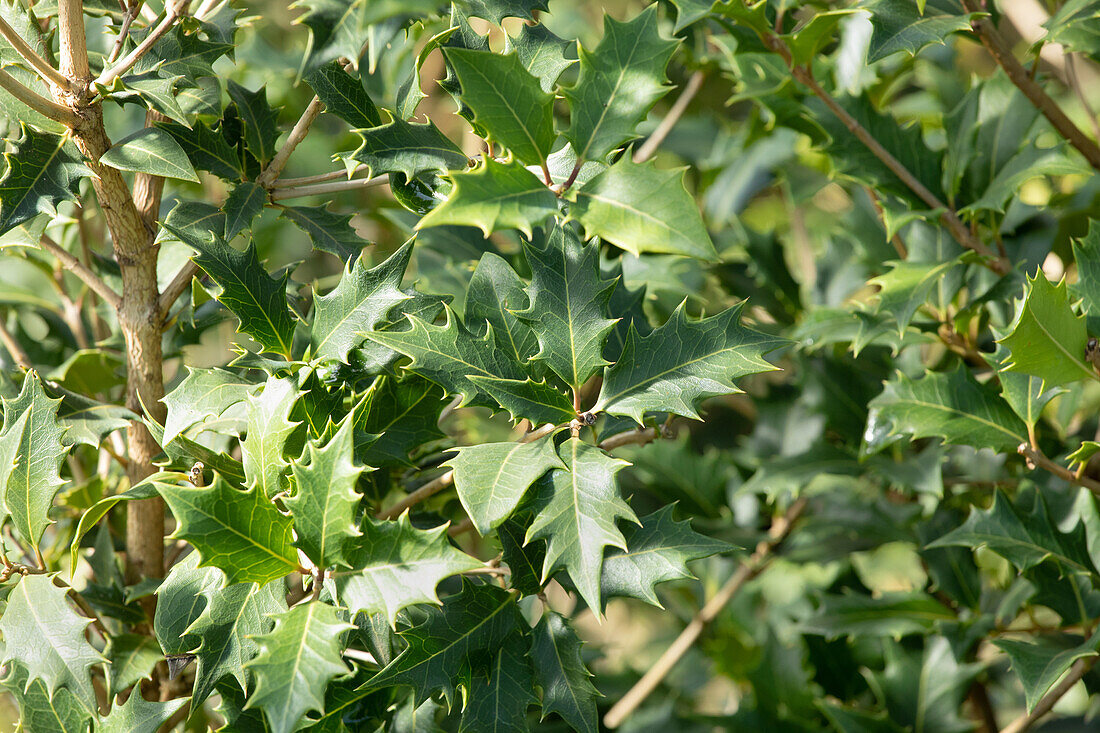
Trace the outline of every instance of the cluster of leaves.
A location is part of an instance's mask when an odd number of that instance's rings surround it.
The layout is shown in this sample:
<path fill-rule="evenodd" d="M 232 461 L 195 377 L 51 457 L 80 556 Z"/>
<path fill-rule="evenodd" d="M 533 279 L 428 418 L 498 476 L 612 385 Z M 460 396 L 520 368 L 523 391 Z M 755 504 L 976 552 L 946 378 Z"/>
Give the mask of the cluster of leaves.
<path fill-rule="evenodd" d="M 1 682 L 27 730 L 155 731 L 165 724 L 241 731 L 590 730 L 723 581 L 740 592 L 632 720 L 635 730 L 986 731 L 1037 708 L 1068 671 L 1079 681 L 1064 715 L 1095 716 L 1100 688 L 1100 484 L 1097 403 L 1100 385 L 1100 240 L 1094 171 L 1050 106 L 1090 117 L 1086 72 L 1059 79 L 987 69 L 963 40 L 1009 21 L 956 0 L 660 2 L 643 8 L 531 1 L 301 0 L 290 28 L 277 4 L 203 3 L 174 23 L 130 69 L 91 88 L 115 141 L 98 161 L 85 161 L 63 126 L 0 93 L 9 136 L 0 186 L 0 334 L 10 368 L 0 372 Z M 94 164 L 168 182 L 157 230 L 160 287 L 190 284 L 164 311 L 169 392 L 142 413 L 126 409 L 125 339 L 115 309 L 74 268 L 117 290 L 122 264 L 99 249 L 107 208 L 89 189 Z M 124 505 L 163 499 L 173 527 L 164 577 L 133 578 L 124 571 Z M 147 39 L 155 26 L 110 3 L 84 2 L 88 20 L 108 29 L 92 53 L 93 76 Z M 1091 71 L 1100 3 L 1069 0 L 1039 30 Z M 0 18 L 44 60 L 55 57 L 57 4 L 0 0 Z M 780 550 L 785 559 L 742 585 L 735 568 L 782 511 L 809 506 Z M 142 424 L 163 451 L 149 477 L 128 483 L 121 433 Z M 49 97 L 20 48 L 1 46 L 4 74 Z"/>

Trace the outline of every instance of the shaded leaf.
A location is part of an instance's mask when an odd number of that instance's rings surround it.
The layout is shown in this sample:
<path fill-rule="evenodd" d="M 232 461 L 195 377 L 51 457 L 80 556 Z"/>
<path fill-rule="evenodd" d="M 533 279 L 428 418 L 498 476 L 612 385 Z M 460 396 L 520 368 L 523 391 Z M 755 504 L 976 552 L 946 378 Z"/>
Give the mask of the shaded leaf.
<path fill-rule="evenodd" d="M 598 693 L 589 679 L 590 675 L 581 658 L 581 641 L 566 618 L 554 612 L 550 611 L 545 613 L 532 630 L 530 655 L 536 684 L 541 690 L 543 716 L 556 712 L 578 733 L 596 733 L 598 726 L 596 716 L 596 698 Z"/>
<path fill-rule="evenodd" d="M 1026 641 L 1011 639 L 997 639 L 992 642 L 1008 655 L 1013 669 L 1023 684 L 1028 712 L 1032 712 L 1042 698 L 1076 660 L 1096 655 L 1100 642 L 1100 632 L 1096 632 L 1088 639 L 1075 646 L 1069 646 L 1070 638 L 1063 635 L 1057 640 L 1040 638 L 1035 641 Z"/>
<path fill-rule="evenodd" d="M 41 214 L 55 215 L 58 202 L 76 199 L 80 180 L 91 173 L 73 151 L 67 137 L 38 131 L 24 123 L 20 123 L 21 136 L 19 140 L 9 139 L 10 149 L 3 154 L 7 168 L 0 180 L 0 235 Z"/>

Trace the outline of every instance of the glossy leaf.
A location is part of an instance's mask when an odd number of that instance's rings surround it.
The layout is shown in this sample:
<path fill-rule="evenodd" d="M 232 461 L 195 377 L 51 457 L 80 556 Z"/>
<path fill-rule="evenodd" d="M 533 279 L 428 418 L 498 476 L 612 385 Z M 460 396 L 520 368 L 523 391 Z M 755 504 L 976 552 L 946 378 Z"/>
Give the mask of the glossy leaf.
<path fill-rule="evenodd" d="M 518 229 L 530 238 L 533 229 L 557 212 L 557 199 L 545 184 L 518 162 L 501 163 L 487 158 L 482 167 L 453 175 L 454 188 L 447 200 L 428 213 L 416 227 L 420 229 L 444 225 L 477 226 L 487 238 L 494 231 L 511 228 Z"/>
<path fill-rule="evenodd" d="M 871 14 L 872 32 L 867 62 L 873 63 L 894 53 L 903 51 L 913 56 L 926 46 L 934 44 L 944 44 L 951 33 L 969 31 L 972 14 L 960 13 L 947 2 L 940 0 L 931 0 L 922 11 L 911 0 L 873 0 L 864 6 Z"/>
<path fill-rule="evenodd" d="M 481 257 L 467 287 L 464 309 L 464 319 L 472 331 L 477 332 L 480 323 L 484 321 L 490 324 L 498 345 L 519 363 L 525 362 L 538 351 L 538 340 L 532 329 L 518 319 L 514 312 L 525 309 L 528 305 L 528 297 L 521 279 L 504 259 L 491 252 L 486 252 Z"/>
<path fill-rule="evenodd" d="M 100 159 L 101 163 L 120 170 L 138 172 L 159 176 L 197 182 L 199 179 L 185 151 L 173 137 L 162 130 L 148 126 L 116 142 Z"/>
<path fill-rule="evenodd" d="M 9 140 L 11 147 L 4 155 L 7 168 L 0 180 L 0 234 L 7 232 L 42 213 L 55 215 L 58 203 L 76 199 L 80 180 L 91 173 L 76 156 L 67 137 L 39 131 L 22 123 L 19 140 Z"/>
<path fill-rule="evenodd" d="M 400 119 L 394 119 L 389 124 L 358 131 L 363 141 L 359 148 L 351 156 L 353 160 L 368 166 L 371 176 L 402 172 L 409 181 L 422 173 L 466 168 L 468 160 L 458 147 L 452 142 L 432 123 L 419 124 L 406 122 Z"/>
<path fill-rule="evenodd" d="M 288 441 L 298 424 L 289 419 L 300 394 L 292 379 L 273 377 L 268 378 L 262 391 L 246 395 L 247 411 L 246 437 L 241 444 L 241 453 L 247 486 L 257 488 L 261 496 L 270 498 L 286 488 L 286 475 L 289 465 L 285 455 Z"/>
<path fill-rule="evenodd" d="M 459 732 L 488 730 L 505 732 L 524 733 L 529 730 L 527 722 L 527 708 L 537 702 L 533 692 L 533 682 L 531 665 L 522 645 L 523 638 L 518 636 L 505 642 L 495 653 L 487 669 L 475 671 L 469 693 L 469 701 L 463 711 L 459 727 Z"/>
<path fill-rule="evenodd" d="M 334 61 L 323 65 L 305 76 L 305 80 L 325 105 L 325 111 L 338 116 L 354 128 L 370 128 L 382 124 L 381 117 L 374 103 L 364 88 L 361 80 L 354 74 L 344 69 L 340 63 Z"/>
<path fill-rule="evenodd" d="M 187 377 L 162 399 L 167 411 L 162 440 L 166 443 L 171 442 L 179 434 L 211 418 L 216 418 L 232 406 L 243 402 L 248 394 L 254 390 L 255 386 L 231 372 L 220 369 L 198 369 L 187 367 Z"/>
<path fill-rule="evenodd" d="M 315 249 L 334 255 L 347 264 L 359 256 L 367 242 L 358 235 L 349 223 L 352 217 L 350 214 L 335 214 L 324 207 L 287 206 L 282 209 L 282 216 L 291 221 L 309 236 Z"/>
<path fill-rule="evenodd" d="M 544 614 L 532 630 L 530 655 L 535 676 L 535 683 L 541 689 L 543 716 L 557 712 L 577 733 L 596 733 L 598 726 L 596 716 L 596 699 L 599 694 L 589 679 L 590 675 L 581 658 L 581 641 L 566 618 L 551 611 Z"/>

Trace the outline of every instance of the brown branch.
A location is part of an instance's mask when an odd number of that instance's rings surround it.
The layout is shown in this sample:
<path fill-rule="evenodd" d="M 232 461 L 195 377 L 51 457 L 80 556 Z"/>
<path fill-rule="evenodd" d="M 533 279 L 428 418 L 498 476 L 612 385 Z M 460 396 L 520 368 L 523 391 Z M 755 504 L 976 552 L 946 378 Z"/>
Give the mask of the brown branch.
<path fill-rule="evenodd" d="M 271 197 L 272 201 L 316 195 L 334 193 L 386 184 L 389 176 L 381 175 L 372 178 L 364 179 L 353 179 L 315 185 L 298 186 L 285 188 L 277 188 L 272 190 Z"/>
<path fill-rule="evenodd" d="M 170 310 L 175 302 L 190 284 L 193 277 L 200 272 L 200 268 L 193 262 L 189 260 L 181 268 L 166 287 L 159 297 L 158 304 L 159 317 L 162 323 L 166 321 Z"/>
<path fill-rule="evenodd" d="M 0 68 L 0 87 L 35 111 L 50 119 L 71 127 L 79 122 L 79 117 L 68 108 L 43 97 L 24 85 L 8 73 Z"/>
<path fill-rule="evenodd" d="M 69 82 L 60 89 L 68 91 L 74 86 L 83 86 L 91 77 L 88 57 L 83 12 L 83 0 L 59 0 L 58 9 L 60 72 Z"/>
<path fill-rule="evenodd" d="M 402 512 L 450 486 L 454 481 L 454 474 L 453 470 L 445 473 L 433 480 L 428 482 L 387 509 L 381 511 L 375 516 L 379 519 L 392 519 L 398 517 Z"/>
<path fill-rule="evenodd" d="M 1090 140 L 1069 118 L 1015 57 L 1009 45 L 996 29 L 989 17 L 982 17 L 972 21 L 972 26 L 986 48 L 1013 83 L 1065 139 L 1082 154 L 1094 169 L 1100 170 L 1100 148 L 1095 141 Z M 963 0 L 963 6 L 969 12 L 982 12 L 974 0 Z"/>
<path fill-rule="evenodd" d="M 276 154 L 268 165 L 255 181 L 265 189 L 269 189 L 278 178 L 295 149 L 307 135 L 312 124 L 325 108 L 324 103 L 315 95 L 301 116 L 290 132 L 283 146 Z"/>
<path fill-rule="evenodd" d="M 761 573 L 774 557 L 774 552 L 789 535 L 794 524 L 806 507 L 806 499 L 802 497 L 795 501 L 780 518 L 774 521 L 766 539 L 760 542 L 751 556 L 743 562 L 712 599 L 705 604 L 679 636 L 645 674 L 609 711 L 604 718 L 604 725 L 609 728 L 616 728 L 654 691 L 675 665 L 692 646 L 705 628 L 728 604 L 745 584 Z"/>
<path fill-rule="evenodd" d="M 705 77 L 705 72 L 698 70 L 692 74 L 680 95 L 657 127 L 649 137 L 635 152 L 633 158 L 633 163 L 641 163 L 651 158 L 658 148 L 674 127 L 700 89 Z"/>
<path fill-rule="evenodd" d="M 70 81 L 36 52 L 4 19 L 0 16 L 0 36 L 4 37 L 14 49 L 43 80 L 63 89 L 69 89 Z"/>
<path fill-rule="evenodd" d="M 121 297 L 95 273 L 88 268 L 74 256 L 65 250 L 49 236 L 44 234 L 40 238 L 39 243 L 41 248 L 55 257 L 63 267 L 75 275 L 114 309 L 119 308 L 121 301 Z"/>
<path fill-rule="evenodd" d="M 29 370 L 32 366 L 29 356 L 18 342 L 7 329 L 1 318 L 0 320 L 0 342 L 8 352 L 15 364 L 19 367 L 25 370 Z"/>
<path fill-rule="evenodd" d="M 1018 448 L 1018 452 L 1026 458 L 1031 465 L 1045 470 L 1067 482 L 1087 489 L 1100 497 L 1100 482 L 1083 475 L 1079 476 L 1049 458 L 1037 448 L 1023 442 Z"/>
<path fill-rule="evenodd" d="M 190 4 L 190 0 L 180 0 L 176 2 L 168 0 L 167 13 L 164 18 L 137 47 L 116 63 L 103 71 L 95 80 L 96 85 L 109 86 L 120 76 L 130 69 L 168 32 Z"/>
<path fill-rule="evenodd" d="M 448 530 L 448 535 L 451 537 L 456 537 L 475 528 L 472 521 L 468 516 L 461 521 L 451 526 Z"/>
<path fill-rule="evenodd" d="M 1037 721 L 1051 711 L 1056 703 L 1088 672 L 1097 661 L 1097 656 L 1079 659 L 1073 664 L 1065 677 L 1043 697 L 1032 711 L 1016 719 L 1002 729 L 1000 733 L 1021 733 L 1027 730 Z"/>
<path fill-rule="evenodd" d="M 634 444 L 643 445 L 647 444 L 656 440 L 660 437 L 660 431 L 656 428 L 651 427 L 620 433 L 612 436 L 601 442 L 599 446 L 602 450 L 609 451 L 622 446 Z"/>

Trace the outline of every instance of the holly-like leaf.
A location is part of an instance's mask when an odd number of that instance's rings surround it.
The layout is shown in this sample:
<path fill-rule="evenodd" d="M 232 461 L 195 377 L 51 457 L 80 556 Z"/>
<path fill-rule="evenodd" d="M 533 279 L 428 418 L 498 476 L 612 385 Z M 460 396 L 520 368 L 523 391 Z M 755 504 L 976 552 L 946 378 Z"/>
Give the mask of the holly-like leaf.
<path fill-rule="evenodd" d="M 467 167 L 468 159 L 456 145 L 452 142 L 431 122 L 420 124 L 410 123 L 400 119 L 395 119 L 388 124 L 358 131 L 363 141 L 359 148 L 351 155 L 351 159 L 368 166 L 371 176 L 402 172 L 409 181 L 422 173 L 443 172 L 454 169 L 462 170 Z"/>
<path fill-rule="evenodd" d="M 560 445 L 557 452 L 567 468 L 551 470 L 538 484 L 534 502 L 535 517 L 527 531 L 526 542 L 544 538 L 547 543 L 547 552 L 543 568 L 543 580 L 561 568 L 565 568 L 579 593 L 595 613 L 600 607 L 600 589 L 604 551 L 609 546 L 627 550 L 626 540 L 615 523 L 621 517 L 637 523 L 637 517 L 619 494 L 615 474 L 629 464 L 625 461 L 612 458 L 596 447 L 571 437 Z"/>
<path fill-rule="evenodd" d="M 177 141 L 169 133 L 154 127 L 146 127 L 118 141 L 100 157 L 100 163 L 120 170 L 146 173 L 152 175 L 191 181 L 197 183 L 199 179 L 186 153 Z"/>
<path fill-rule="evenodd" d="M 552 92 L 562 72 L 577 61 L 565 57 L 566 50 L 572 45 L 561 39 L 541 24 L 531 25 L 523 24 L 517 36 L 508 36 L 506 40 L 505 53 L 515 53 L 526 70 L 539 80 L 541 89 L 545 92 Z"/>
<path fill-rule="evenodd" d="M 256 182 L 246 181 L 235 186 L 228 196 L 223 206 L 223 210 L 226 216 L 225 223 L 224 238 L 226 242 L 232 241 L 239 233 L 251 230 L 252 222 L 262 211 L 267 198 L 267 191 Z"/>
<path fill-rule="evenodd" d="M 439 326 L 430 324 L 414 316 L 407 316 L 413 328 L 402 332 L 384 331 L 368 332 L 364 334 L 368 339 L 413 358 L 407 369 L 443 387 L 449 393 L 463 396 L 462 406 L 470 403 L 493 406 L 468 377 L 476 375 L 512 379 L 523 379 L 521 366 L 495 345 L 491 327 L 483 338 L 477 339 L 465 328 L 451 309 L 446 307 L 446 324 Z"/>
<path fill-rule="evenodd" d="M 259 261 L 255 245 L 252 241 L 244 251 L 235 250 L 216 232 L 210 239 L 188 236 L 179 229 L 171 232 L 198 252 L 193 259 L 221 288 L 215 297 L 240 319 L 239 332 L 247 333 L 267 351 L 290 360 L 295 319 L 288 306 L 286 293 L 289 271 L 277 279 L 272 278 Z"/>
<path fill-rule="evenodd" d="M 445 437 L 438 425 L 439 416 L 444 404 L 440 390 L 429 382 L 411 375 L 399 381 L 390 377 L 381 377 L 372 384 L 354 410 L 354 421 L 356 432 L 356 459 L 371 466 L 412 465 L 409 460 L 410 451 L 432 441 Z"/>
<path fill-rule="evenodd" d="M 588 237 L 598 236 L 636 255 L 642 252 L 656 252 L 687 255 L 709 260 L 715 260 L 717 255 L 697 207 L 684 185 L 685 169 L 658 170 L 652 161 L 637 164 L 624 155 L 615 165 L 597 175 L 576 191 L 569 216 L 582 224 Z"/>
<path fill-rule="evenodd" d="M 504 259 L 492 252 L 486 252 L 481 257 L 467 287 L 464 309 L 464 320 L 476 334 L 482 321 L 488 322 L 491 326 L 498 345 L 519 363 L 524 363 L 538 351 L 538 341 L 533 331 L 516 317 L 515 312 L 528 307 L 528 299 L 521 279 Z"/>
<path fill-rule="evenodd" d="M 262 710 L 273 733 L 289 733 L 294 730 L 305 713 L 310 710 L 323 711 L 325 690 L 331 678 L 345 674 L 349 671 L 342 659 L 343 646 L 341 640 L 344 631 L 355 627 L 341 620 L 337 609 L 323 602 L 315 601 L 296 606 L 274 617 L 276 627 L 269 633 L 253 637 L 261 652 L 244 666 L 255 678 L 255 687 L 244 709 L 258 708 Z"/>
<path fill-rule="evenodd" d="M 545 379 L 538 381 L 529 378 L 522 380 L 487 377 L 474 375 L 469 377 L 470 381 L 510 413 L 514 423 L 526 418 L 536 425 L 549 423 L 555 425 L 568 423 L 577 416 L 570 398 Z"/>
<path fill-rule="evenodd" d="M 997 370 L 1002 396 L 1026 425 L 1033 428 L 1038 421 L 1043 410 L 1050 401 L 1065 390 L 1059 388 L 1045 389 L 1042 378 L 1026 374 L 1007 370 L 1006 366 L 1011 360 L 1010 350 L 1003 344 L 998 343 L 996 353 L 983 355 L 990 366 Z"/>
<path fill-rule="evenodd" d="M 462 8 L 467 16 L 485 19 L 499 26 L 505 18 L 520 18 L 528 20 L 534 19 L 533 11 L 539 10 L 546 11 L 548 7 L 548 0 L 457 0 L 456 4 Z"/>
<path fill-rule="evenodd" d="M 119 104 L 132 103 L 141 105 L 151 111 L 158 112 L 168 119 L 189 128 L 190 123 L 177 98 L 182 90 L 178 89 L 179 77 L 164 78 L 154 71 L 139 75 L 127 75 L 116 79 L 110 89 L 97 85 L 97 88 L 103 90 L 103 97 Z"/>
<path fill-rule="evenodd" d="M 318 567 L 326 568 L 336 565 L 348 566 L 349 541 L 360 534 L 355 526 L 355 517 L 361 496 L 354 490 L 363 467 L 353 464 L 353 419 L 346 417 L 340 428 L 323 448 L 309 441 L 304 458 L 293 461 L 291 481 L 295 494 L 285 501 L 293 516 L 298 546 Z"/>
<path fill-rule="evenodd" d="M 156 591 L 158 601 L 154 617 L 153 629 L 157 640 L 165 655 L 175 657 L 189 654 L 199 645 L 200 640 L 187 632 L 192 623 L 196 621 L 208 605 L 210 593 L 223 586 L 226 575 L 216 567 L 199 567 L 199 553 L 191 553 L 172 567 L 167 576 Z"/>
<path fill-rule="evenodd" d="M 113 697 L 139 681 L 150 677 L 156 664 L 162 660 L 164 653 L 154 637 L 128 633 L 110 637 L 104 653 L 107 660 L 105 667 L 109 697 Z"/>
<path fill-rule="evenodd" d="M 7 691 L 14 697 L 19 707 L 18 723 L 21 729 L 27 731 L 48 731 L 52 733 L 86 733 L 93 712 L 86 702 L 80 700 L 66 687 L 59 688 L 51 694 L 44 683 L 40 679 L 28 680 L 26 669 L 17 662 L 7 664 L 8 672 L 2 682 Z"/>
<path fill-rule="evenodd" d="M 542 89 L 537 78 L 529 72 L 517 54 L 497 54 L 489 51 L 449 48 L 444 53 L 461 86 L 461 100 L 473 111 L 475 124 L 487 132 L 490 140 L 498 142 L 511 151 L 516 158 L 529 165 L 544 165 L 556 138 L 553 121 L 553 96 Z"/>
<path fill-rule="evenodd" d="M 162 483 L 156 486 L 179 524 L 172 537 L 189 541 L 199 552 L 203 565 L 217 567 L 224 571 L 229 583 L 254 582 L 263 584 L 282 578 L 299 567 L 292 539 L 292 520 L 280 512 L 257 487 L 244 491 L 235 488 L 219 476 L 215 476 L 214 483 L 205 487 L 188 487 Z"/>
<path fill-rule="evenodd" d="M 260 488 L 260 495 L 269 498 L 286 488 L 285 474 L 290 465 L 285 457 L 287 441 L 299 423 L 289 420 L 300 393 L 292 379 L 272 376 L 268 378 L 261 393 L 246 395 L 247 407 L 247 434 L 241 445 L 241 451 L 247 486 Z"/>
<path fill-rule="evenodd" d="M 461 502 L 480 534 L 484 536 L 511 515 L 531 485 L 551 468 L 565 468 L 557 454 L 552 436 L 548 436 L 528 443 L 486 443 L 453 449 L 458 454 L 445 464 L 454 470 L 454 484 Z"/>
<path fill-rule="evenodd" d="M 603 280 L 600 274 L 598 248 L 594 245 L 585 245 L 567 227 L 555 226 L 543 237 L 524 243 L 524 251 L 533 273 L 527 292 L 531 306 L 515 315 L 531 326 L 537 335 L 541 350 L 532 359 L 543 362 L 568 385 L 577 390 L 594 373 L 607 363 L 602 356 L 604 343 L 615 321 L 604 317 L 615 281 Z"/>
<path fill-rule="evenodd" d="M 533 680 L 531 666 L 522 644 L 523 638 L 517 635 L 505 642 L 495 654 L 487 669 L 475 670 L 469 692 L 469 701 L 463 710 L 459 728 L 460 733 L 470 733 L 490 730 L 501 733 L 528 733 L 527 708 L 537 702 L 533 692 Z"/>
<path fill-rule="evenodd" d="M 20 140 L 8 139 L 11 149 L 3 154 L 7 168 L 0 180 L 0 235 L 41 214 L 56 215 L 56 207 L 59 202 L 76 199 L 80 180 L 91 173 L 72 148 L 67 136 L 41 132 L 21 122 Z"/>
<path fill-rule="evenodd" d="M 596 710 L 596 699 L 599 694 L 589 679 L 590 675 L 581 658 L 581 641 L 566 618 L 552 611 L 547 611 L 532 630 L 530 655 L 536 684 L 541 690 L 543 716 L 557 712 L 577 733 L 596 733 L 598 729 Z"/>
<path fill-rule="evenodd" d="M 191 79 L 216 75 L 211 65 L 222 56 L 233 51 L 233 44 L 217 34 L 199 33 L 197 22 L 184 18 L 156 41 L 149 53 L 140 58 L 133 71 L 140 74 L 155 71 L 165 77 L 185 77 Z M 137 34 L 137 41 L 142 39 L 141 34 Z M 206 28 L 214 27 L 208 24 Z"/>
<path fill-rule="evenodd" d="M 952 611 L 925 593 L 917 592 L 896 592 L 874 597 L 857 594 L 847 594 L 838 596 L 826 595 L 820 598 L 817 610 L 799 627 L 803 633 L 817 634 L 830 638 L 849 636 L 856 638 L 879 636 L 898 638 L 911 634 L 921 634 L 930 632 L 936 623 L 950 621 L 955 615 Z"/>
<path fill-rule="evenodd" d="M 1078 281 L 1073 287 L 1075 296 L 1080 297 L 1086 314 L 1090 331 L 1096 333 L 1100 332 L 1100 222 L 1090 221 L 1089 231 L 1086 236 L 1073 242 L 1073 252 L 1078 271 Z"/>
<path fill-rule="evenodd" d="M 363 536 L 348 552 L 348 560 L 352 570 L 336 572 L 336 584 L 341 604 L 353 613 L 384 614 L 392 627 L 395 623 L 398 611 L 415 604 L 439 604 L 436 587 L 444 578 L 482 566 L 479 561 L 449 545 L 446 538 L 446 524 L 426 531 L 411 526 L 407 513 L 395 520 L 374 520 L 366 517 L 361 527 Z"/>
<path fill-rule="evenodd" d="M 244 138 L 248 149 L 263 165 L 274 156 L 276 141 L 278 137 L 277 119 L 278 115 L 277 111 L 271 108 L 267 101 L 266 89 L 263 87 L 253 92 L 229 79 L 227 86 L 227 91 L 237 108 L 244 127 Z"/>
<path fill-rule="evenodd" d="M 691 321 L 686 317 L 686 301 L 681 303 L 666 323 L 642 338 L 632 327 L 618 362 L 606 370 L 600 395 L 593 410 L 628 416 L 640 424 L 646 411 L 663 411 L 699 420 L 698 405 L 704 398 L 740 392 L 733 380 L 749 374 L 775 370 L 762 356 L 784 345 L 783 340 L 743 327 L 740 322 L 743 302 L 712 317 Z"/>
<path fill-rule="evenodd" d="M 432 0 L 408 0 L 380 2 L 376 0 L 304 0 L 300 5 L 308 10 L 298 21 L 310 29 L 311 37 L 305 64 L 307 71 L 343 56 L 357 64 L 373 26 L 395 17 L 417 17 L 434 14 L 438 5 Z"/>
<path fill-rule="evenodd" d="M 986 211 L 1003 212 L 1006 205 L 1018 195 L 1022 185 L 1030 179 L 1048 176 L 1075 175 L 1089 175 L 1092 169 L 1082 161 L 1070 155 L 1066 145 L 1062 144 L 1052 148 L 1040 147 L 1034 138 L 1030 138 L 1025 146 L 1006 161 L 996 170 L 996 174 L 978 198 L 958 210 L 967 213 Z"/>
<path fill-rule="evenodd" d="M 157 733 L 165 722 L 190 701 L 186 697 L 154 702 L 146 701 L 140 689 L 135 688 L 123 704 L 115 704 L 108 715 L 99 719 L 94 729 L 99 733 Z"/>
<path fill-rule="evenodd" d="M 733 545 L 696 533 L 687 521 L 677 522 L 673 517 L 673 504 L 640 519 L 641 526 L 629 526 L 623 531 L 627 550 L 611 550 L 604 559 L 601 589 L 604 601 L 612 597 L 633 597 L 661 607 L 654 588 L 657 584 L 672 580 L 695 577 L 687 570 L 687 562 L 730 550 Z"/>
<path fill-rule="evenodd" d="M 912 56 L 928 45 L 945 43 L 951 33 L 971 31 L 970 21 L 974 14 L 961 13 L 944 0 L 928 0 L 922 12 L 912 0 L 872 0 L 863 6 L 870 12 L 872 31 L 867 62 L 873 63 L 902 50 Z"/>
<path fill-rule="evenodd" d="M 335 256 L 346 263 L 356 259 L 367 244 L 350 225 L 352 214 L 336 214 L 329 211 L 323 206 L 311 207 L 300 206 L 296 207 L 288 206 L 282 208 L 282 217 L 292 222 L 310 237 L 314 249 L 326 252 Z"/>
<path fill-rule="evenodd" d="M 885 385 L 883 392 L 869 403 L 868 434 L 907 434 L 917 438 L 940 437 L 945 443 L 1012 452 L 1027 439 L 1026 427 L 1009 406 L 989 385 L 981 385 L 961 366 L 947 374 L 930 372 L 918 380 L 913 380 L 900 373 Z"/>
<path fill-rule="evenodd" d="M 409 242 L 376 267 L 369 269 L 362 257 L 347 265 L 338 285 L 330 293 L 316 297 L 314 321 L 311 330 L 311 341 L 315 357 L 320 359 L 333 358 L 347 361 L 349 351 L 363 341 L 362 331 L 374 331 L 386 320 L 391 310 L 400 303 L 409 300 L 410 296 L 399 289 L 411 256 L 412 246 Z"/>
<path fill-rule="evenodd" d="M 38 374 L 32 371 L 24 379 L 21 391 L 17 397 L 3 400 L 4 429 L 0 433 L 0 487 L 4 504 L 0 519 L 9 517 L 22 539 L 37 549 L 43 532 L 51 522 L 48 514 L 58 490 L 65 482 L 60 478 L 59 469 L 69 450 L 61 441 L 65 431 L 57 419 L 60 400 L 51 399 L 44 390 Z"/>
<path fill-rule="evenodd" d="M 502 163 L 487 158 L 481 167 L 471 171 L 453 174 L 454 187 L 447 200 L 428 213 L 417 225 L 417 229 L 446 225 L 477 226 L 487 238 L 494 230 L 517 228 L 530 239 L 533 228 L 557 213 L 557 198 L 542 181 L 517 161 Z"/>
<path fill-rule="evenodd" d="M 928 544 L 928 547 L 966 546 L 974 549 L 984 546 L 1002 556 L 1022 572 L 1039 564 L 1050 557 L 1056 558 L 1067 570 L 1095 575 L 1096 571 L 1087 549 L 1084 526 L 1078 523 L 1071 532 L 1063 532 L 1053 523 L 1042 495 L 1032 491 L 1026 492 L 1014 503 L 997 490 L 991 507 L 986 510 L 973 509 L 964 524 Z"/>
<path fill-rule="evenodd" d="M 232 406 L 245 400 L 246 396 L 255 389 L 255 385 L 228 371 L 216 368 L 202 369 L 187 367 L 187 377 L 161 400 L 166 408 L 163 438 L 164 443 L 170 442 L 178 435 L 195 425 L 219 416 Z"/>
<path fill-rule="evenodd" d="M 665 69 L 679 42 L 662 37 L 658 30 L 657 6 L 649 6 L 629 22 L 620 22 L 605 14 L 604 37 L 593 52 L 580 49 L 579 77 L 576 86 L 562 91 L 570 105 L 571 121 L 565 136 L 580 160 L 601 160 L 610 152 L 635 136 L 635 129 L 651 108 L 669 89 L 665 84 Z"/>
<path fill-rule="evenodd" d="M 906 730 L 940 731 L 944 733 L 964 733 L 973 729 L 972 721 L 960 717 L 959 708 L 982 666 L 977 663 L 959 664 L 947 639 L 941 635 L 927 638 L 923 649 L 910 649 L 895 642 L 883 643 L 885 670 L 868 673 L 869 681 L 878 698 L 883 700 L 891 721 Z"/>
<path fill-rule="evenodd" d="M 890 314 L 896 322 L 899 336 L 903 336 L 916 311 L 925 304 L 935 285 L 951 271 L 960 265 L 960 258 L 944 261 L 921 262 L 899 261 L 888 262 L 891 268 L 888 272 L 871 279 L 868 284 L 879 286 L 877 312 Z"/>
<path fill-rule="evenodd" d="M 85 629 L 91 621 L 75 611 L 67 598 L 67 591 L 55 585 L 48 575 L 28 575 L 21 578 L 10 591 L 0 624 L 0 631 L 4 639 L 3 662 L 19 662 L 27 671 L 27 685 L 36 680 L 42 680 L 51 698 L 61 687 L 68 688 L 89 710 L 94 710 L 96 699 L 89 672 L 91 666 L 104 660 L 85 637 Z"/>
<path fill-rule="evenodd" d="M 190 128 L 175 122 L 157 121 L 155 125 L 172 136 L 185 151 L 193 167 L 199 170 L 206 170 L 219 177 L 228 180 L 239 180 L 243 174 L 238 154 L 222 134 L 213 130 L 204 122 L 197 122 Z"/>
<path fill-rule="evenodd" d="M 1038 377 L 1043 380 L 1044 390 L 1085 378 L 1097 379 L 1096 372 L 1084 360 L 1087 337 L 1085 317 L 1076 315 L 1069 301 L 1067 284 L 1064 280 L 1054 286 L 1039 269 L 1028 281 L 1024 298 L 1018 302 L 1016 314 L 1007 334 L 998 341 L 1010 350 L 1010 360 L 1004 369 Z"/>
<path fill-rule="evenodd" d="M 1058 640 L 1042 638 L 1032 642 L 1012 639 L 997 639 L 992 642 L 1008 655 L 1012 666 L 1024 687 L 1027 710 L 1031 713 L 1039 702 L 1076 660 L 1095 656 L 1100 648 L 1100 632 L 1096 632 L 1088 639 L 1078 644 L 1072 644 L 1080 638 L 1062 635 Z"/>
<path fill-rule="evenodd" d="M 368 681 L 362 689 L 373 690 L 395 685 L 409 685 L 413 687 L 413 698 L 415 706 L 437 691 L 442 691 L 449 705 L 454 699 L 455 688 L 460 685 L 469 689 L 471 676 L 470 658 L 488 652 L 495 655 L 504 641 L 524 623 L 516 605 L 514 596 L 499 588 L 489 585 L 475 585 L 466 583 L 460 593 L 447 598 L 441 609 L 429 609 L 426 621 L 400 634 L 409 645 L 396 659 Z"/>
<path fill-rule="evenodd" d="M 370 128 L 383 124 L 378 110 L 365 89 L 358 75 L 345 70 L 340 63 L 334 61 L 323 65 L 304 77 L 306 82 L 325 105 L 325 111 L 337 115 L 354 128 Z"/>

